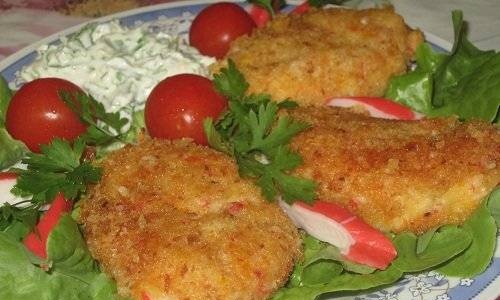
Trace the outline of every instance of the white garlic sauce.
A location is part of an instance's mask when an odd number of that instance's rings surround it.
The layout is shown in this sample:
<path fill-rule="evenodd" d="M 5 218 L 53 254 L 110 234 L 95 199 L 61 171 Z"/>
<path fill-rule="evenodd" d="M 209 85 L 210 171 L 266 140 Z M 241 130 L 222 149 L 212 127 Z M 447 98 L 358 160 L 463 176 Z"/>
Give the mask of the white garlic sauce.
<path fill-rule="evenodd" d="M 18 75 L 18 83 L 27 82 L 37 78 L 48 77 L 59 77 L 73 82 L 102 103 L 108 111 L 136 111 L 142 109 L 149 94 L 156 84 L 166 77 L 182 73 L 192 73 L 205 76 L 209 75 L 208 66 L 216 60 L 202 55 L 194 48 L 188 45 L 179 38 L 162 32 L 152 32 L 146 24 L 133 28 L 120 25 L 119 21 L 115 20 L 107 23 L 88 25 L 79 32 L 66 38 L 61 38 L 61 43 L 52 45 L 43 45 L 37 51 L 37 57 L 32 64 L 23 68 Z"/>

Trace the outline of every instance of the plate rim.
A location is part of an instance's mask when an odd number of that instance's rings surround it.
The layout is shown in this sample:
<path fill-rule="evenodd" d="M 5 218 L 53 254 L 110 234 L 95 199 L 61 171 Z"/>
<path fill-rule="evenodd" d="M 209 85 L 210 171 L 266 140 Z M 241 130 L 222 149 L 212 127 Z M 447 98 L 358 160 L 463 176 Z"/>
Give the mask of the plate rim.
<path fill-rule="evenodd" d="M 0 72 L 1 72 L 20 59 L 37 50 L 41 45 L 52 43 L 71 34 L 76 32 L 88 24 L 108 22 L 114 19 L 119 19 L 138 14 L 146 13 L 165 9 L 213 3 L 216 3 L 212 0 L 176 0 L 171 2 L 136 8 L 122 12 L 120 12 L 94 19 L 91 19 L 57 32 L 24 47 L 1 60 L 0 61 Z M 425 40 L 436 46 L 448 51 L 452 50 L 452 43 L 441 38 L 427 31 L 422 31 L 424 35 Z M 293 5 L 297 5 L 303 1 L 297 0 L 290 0 L 288 4 Z M 238 0 L 225 0 L 223 1 L 237 3 L 245 3 L 244 1 Z M 397 13 L 401 15 L 398 11 Z"/>

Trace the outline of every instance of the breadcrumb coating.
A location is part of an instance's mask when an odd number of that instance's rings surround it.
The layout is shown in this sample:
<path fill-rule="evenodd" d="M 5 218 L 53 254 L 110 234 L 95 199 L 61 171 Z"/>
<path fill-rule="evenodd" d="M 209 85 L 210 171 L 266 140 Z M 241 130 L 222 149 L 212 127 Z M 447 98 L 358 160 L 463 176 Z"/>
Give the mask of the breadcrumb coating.
<path fill-rule="evenodd" d="M 387 87 L 388 83 L 392 76 L 404 73 L 414 54 L 416 48 L 423 40 L 422 32 L 407 27 L 402 17 L 396 14 L 392 8 L 359 10 L 335 8 L 336 9 L 314 9 L 302 15 L 279 15 L 264 27 L 256 30 L 249 36 L 242 36 L 233 42 L 225 60 L 214 66 L 212 71 L 216 71 L 227 63 L 227 59 L 232 59 L 250 84 L 249 92 L 271 94 L 276 100 L 290 98 L 304 105 L 323 105 L 327 98 L 345 96 L 382 96 Z"/>
<path fill-rule="evenodd" d="M 296 108 L 290 113 L 294 118 L 307 122 L 313 126 L 293 140 L 292 147 L 302 155 L 304 162 L 294 174 L 314 179 L 319 184 L 318 199 L 339 203 L 373 226 L 383 231 L 423 233 L 434 227 L 447 224 L 459 224 L 467 220 L 481 202 L 500 182 L 500 131 L 491 124 L 480 121 L 461 122 L 454 118 L 440 118 L 415 121 L 402 121 L 378 119 L 356 113 L 340 108 Z"/>
<path fill-rule="evenodd" d="M 112 153 L 102 162 L 103 174 L 101 182 L 92 188 L 81 209 L 81 223 L 91 253 L 101 264 L 104 270 L 116 280 L 120 294 L 138 299 L 250 299 L 265 299 L 286 282 L 294 264 L 301 254 L 301 241 L 297 230 L 277 205 L 262 200 L 259 190 L 250 182 L 240 178 L 233 160 L 209 148 L 196 145 L 186 140 L 174 141 L 146 140 L 135 146 L 131 145 Z"/>

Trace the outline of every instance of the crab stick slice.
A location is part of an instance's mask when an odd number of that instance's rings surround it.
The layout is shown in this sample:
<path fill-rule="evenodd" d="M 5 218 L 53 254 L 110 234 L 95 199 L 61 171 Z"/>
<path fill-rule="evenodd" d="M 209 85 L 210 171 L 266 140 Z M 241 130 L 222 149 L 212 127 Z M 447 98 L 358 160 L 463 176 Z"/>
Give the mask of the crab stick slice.
<path fill-rule="evenodd" d="M 10 172 L 0 172 L 0 206 L 4 203 L 14 204 L 23 200 L 25 200 L 23 198 L 15 196 L 10 192 L 16 183 L 17 177 L 16 173 Z"/>
<path fill-rule="evenodd" d="M 253 4 L 245 6 L 245 9 L 254 21 L 258 27 L 262 27 L 273 18 L 271 16 L 267 9 L 266 9 L 261 6 Z M 298 15 L 303 14 L 310 10 L 311 6 L 307 0 L 302 3 L 291 10 L 290 14 L 294 15 Z"/>
<path fill-rule="evenodd" d="M 310 10 L 311 6 L 308 0 L 307 0 L 302 3 L 296 6 L 290 13 L 290 14 L 294 14 L 298 15 L 303 14 Z"/>
<path fill-rule="evenodd" d="M 341 98 L 334 98 L 327 100 L 326 104 L 330 106 L 339 107 L 346 107 L 361 106 L 366 109 L 370 116 L 378 118 L 402 120 L 415 120 L 422 119 L 424 115 L 413 111 L 407 107 L 387 99 L 374 97 L 343 97 Z"/>
<path fill-rule="evenodd" d="M 72 207 L 72 202 L 66 199 L 62 194 L 58 194 L 53 201 L 50 207 L 40 219 L 34 231 L 28 234 L 23 241 L 24 245 L 33 253 L 42 258 L 45 259 L 47 258 L 46 247 L 47 240 L 49 235 L 52 230 L 58 223 L 62 215 L 71 211 Z"/>
<path fill-rule="evenodd" d="M 295 225 L 303 229 L 315 238 L 338 247 L 344 257 L 351 261 L 379 269 L 384 269 L 395 259 L 397 252 L 390 239 L 379 231 L 364 222 L 359 218 L 336 204 L 323 201 L 316 201 L 313 205 L 309 205 L 303 202 L 298 201 L 290 205 L 280 200 L 280 205 L 287 215 L 291 218 Z"/>
<path fill-rule="evenodd" d="M 246 5 L 245 9 L 258 27 L 263 27 L 271 18 L 271 16 L 268 11 L 264 8 L 260 6 L 253 4 L 251 4 L 247 6 Z"/>

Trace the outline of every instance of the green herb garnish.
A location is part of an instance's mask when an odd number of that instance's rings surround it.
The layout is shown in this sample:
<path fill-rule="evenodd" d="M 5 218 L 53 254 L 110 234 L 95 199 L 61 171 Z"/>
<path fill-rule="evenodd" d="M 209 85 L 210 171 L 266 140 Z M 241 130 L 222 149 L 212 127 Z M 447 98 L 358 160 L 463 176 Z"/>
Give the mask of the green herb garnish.
<path fill-rule="evenodd" d="M 86 146 L 83 139 L 77 139 L 72 146 L 68 141 L 58 139 L 54 139 L 50 145 L 41 145 L 41 154 L 30 153 L 21 161 L 28 165 L 26 170 L 17 169 L 18 176 L 17 182 L 12 191 L 15 194 L 23 196 L 32 196 L 31 202 L 38 207 L 52 201 L 58 192 L 62 192 L 66 198 L 74 199 L 86 191 L 86 184 L 97 183 L 101 175 L 101 170 L 87 161 L 82 161 L 82 156 Z"/>
<path fill-rule="evenodd" d="M 248 84 L 233 62 L 229 60 L 227 68 L 223 68 L 220 73 L 214 76 L 214 83 L 217 90 L 229 99 L 229 109 L 221 118 L 214 123 L 212 119 L 205 120 L 204 126 L 208 141 L 211 146 L 234 157 L 238 163 L 240 175 L 254 178 L 262 190 L 263 195 L 269 200 L 273 200 L 278 195 L 282 195 L 284 200 L 288 202 L 299 200 L 310 202 L 315 198 L 315 183 L 310 180 L 297 177 L 287 174 L 303 162 L 301 157 L 290 149 L 289 144 L 291 138 L 308 127 L 305 123 L 295 121 L 288 116 L 278 116 L 278 109 L 283 108 L 290 108 L 296 105 L 291 100 L 286 100 L 279 103 L 272 101 L 269 95 L 263 94 L 256 94 L 246 95 Z"/>
<path fill-rule="evenodd" d="M 80 117 L 81 121 L 88 125 L 87 131 L 83 135 L 82 137 L 87 144 L 98 145 L 104 145 L 116 141 L 121 141 L 123 133 L 122 129 L 128 122 L 127 118 L 122 117 L 119 112 L 115 112 L 111 113 L 106 111 L 103 104 L 97 101 L 91 96 L 84 93 L 78 93 L 74 95 L 66 91 L 60 91 L 59 94 L 62 100 Z"/>

